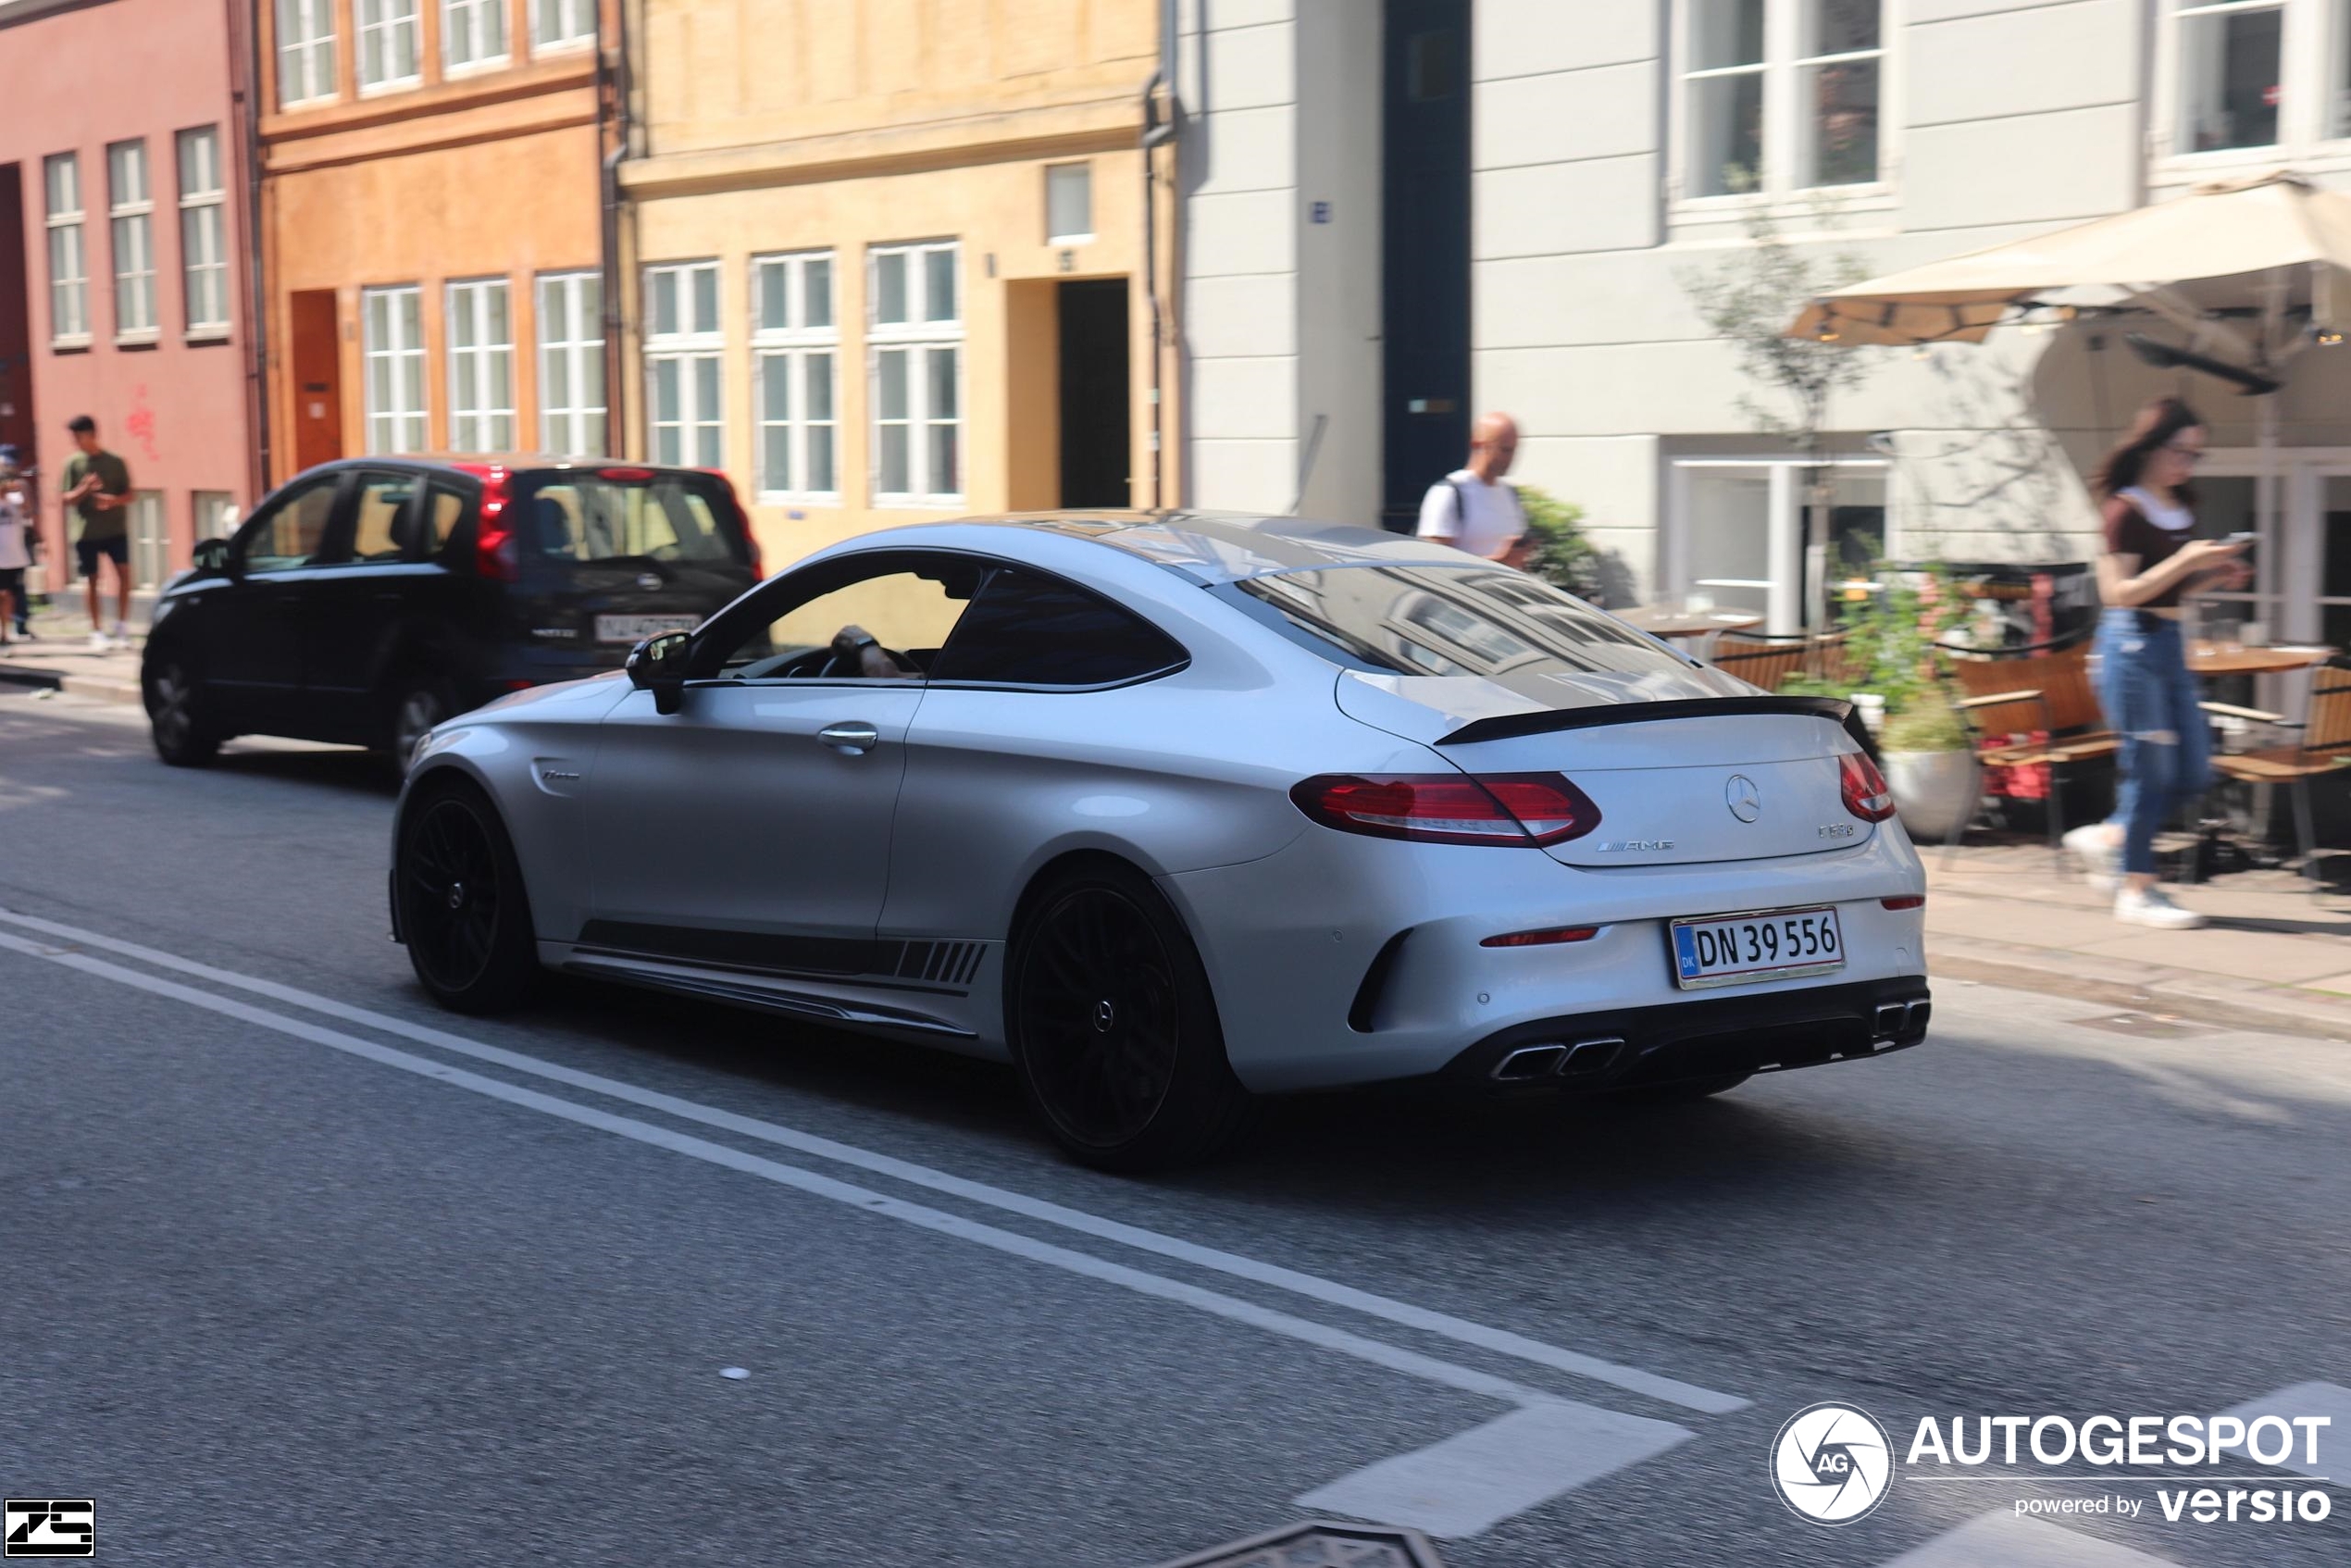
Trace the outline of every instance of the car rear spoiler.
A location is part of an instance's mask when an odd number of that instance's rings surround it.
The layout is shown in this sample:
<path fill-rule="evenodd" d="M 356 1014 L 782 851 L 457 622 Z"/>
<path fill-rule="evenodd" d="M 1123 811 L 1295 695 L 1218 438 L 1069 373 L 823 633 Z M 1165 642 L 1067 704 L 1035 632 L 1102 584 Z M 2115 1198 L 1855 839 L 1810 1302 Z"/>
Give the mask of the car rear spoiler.
<path fill-rule="evenodd" d="M 1491 716 L 1473 721 L 1437 740 L 1438 746 L 1469 744 L 1542 733 L 1616 725 L 1760 715 L 1810 716 L 1838 723 L 1874 762 L 1875 744 L 1849 702 L 1824 696 L 1749 696 L 1598 704 Z"/>

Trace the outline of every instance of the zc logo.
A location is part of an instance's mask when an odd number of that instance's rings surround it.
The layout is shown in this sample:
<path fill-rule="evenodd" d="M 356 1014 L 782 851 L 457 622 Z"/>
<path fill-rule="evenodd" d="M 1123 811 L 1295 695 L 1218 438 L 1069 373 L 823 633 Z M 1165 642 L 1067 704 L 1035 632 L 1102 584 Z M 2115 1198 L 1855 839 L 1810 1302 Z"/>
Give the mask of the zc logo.
<path fill-rule="evenodd" d="M 1776 1490 L 1792 1511 L 1812 1523 L 1834 1526 L 1854 1523 L 1875 1510 L 1885 1499 L 1891 1475 L 1891 1447 L 1884 1429 L 1867 1413 L 1842 1404 L 1822 1403 L 1800 1412 L 1781 1428 L 1772 1447 L 1773 1474 Z"/>
<path fill-rule="evenodd" d="M 0 1557 L 16 1558 L 93 1557 L 94 1500 L 88 1499 L 9 1499 L 5 1500 L 5 1537 L 0 1537 Z"/>

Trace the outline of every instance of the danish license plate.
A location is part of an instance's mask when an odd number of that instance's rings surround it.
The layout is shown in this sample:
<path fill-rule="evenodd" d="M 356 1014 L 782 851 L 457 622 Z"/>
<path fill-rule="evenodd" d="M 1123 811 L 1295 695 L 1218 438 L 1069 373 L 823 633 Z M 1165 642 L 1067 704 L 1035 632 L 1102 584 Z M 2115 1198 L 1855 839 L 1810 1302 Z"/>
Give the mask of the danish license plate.
<path fill-rule="evenodd" d="M 634 644 L 647 638 L 673 631 L 691 630 L 701 623 L 697 616 L 672 615 L 599 615 L 596 618 L 596 636 L 599 642 Z"/>
<path fill-rule="evenodd" d="M 1670 923 L 1669 933 L 1678 987 L 1691 989 L 1832 973 L 1844 967 L 1845 954 L 1836 911 L 1826 906 L 1678 919 Z"/>

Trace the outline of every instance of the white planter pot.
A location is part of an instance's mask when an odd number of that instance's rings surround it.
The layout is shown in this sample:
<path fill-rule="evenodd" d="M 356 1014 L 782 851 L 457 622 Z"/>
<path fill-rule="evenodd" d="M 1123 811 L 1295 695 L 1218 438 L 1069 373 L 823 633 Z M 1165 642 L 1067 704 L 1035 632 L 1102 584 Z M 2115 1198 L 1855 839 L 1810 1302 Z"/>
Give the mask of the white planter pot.
<path fill-rule="evenodd" d="M 1930 752 L 1888 752 L 1880 758 L 1902 823 L 1914 840 L 1941 842 L 1970 814 L 1976 803 L 1971 785 L 1972 771 L 1969 753 L 1963 751 Z"/>

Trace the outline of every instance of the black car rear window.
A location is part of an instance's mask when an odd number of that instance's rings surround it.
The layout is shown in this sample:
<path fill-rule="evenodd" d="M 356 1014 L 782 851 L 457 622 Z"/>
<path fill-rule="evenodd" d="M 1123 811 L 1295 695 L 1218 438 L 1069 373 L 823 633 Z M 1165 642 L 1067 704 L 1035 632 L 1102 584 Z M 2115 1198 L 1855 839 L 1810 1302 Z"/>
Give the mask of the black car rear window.
<path fill-rule="evenodd" d="M 1097 595 L 1057 579 L 1014 567 L 996 569 L 959 622 L 928 674 L 936 681 L 1091 687 L 1140 679 L 1182 666 L 1189 657 L 1180 645 L 1144 620 Z"/>
<path fill-rule="evenodd" d="M 1689 668 L 1682 657 L 1535 576 L 1497 566 L 1349 566 L 1278 573 L 1216 586 L 1212 591 L 1253 617 L 1344 667 L 1406 675 L 1486 676 L 1509 673 L 1604 672 L 1635 674 Z"/>
<path fill-rule="evenodd" d="M 515 505 L 520 514 L 516 529 L 543 558 L 585 564 L 632 559 L 690 563 L 749 563 L 750 555 L 742 517 L 725 482 L 713 475 L 616 467 L 603 470 L 562 470 L 517 476 Z"/>

